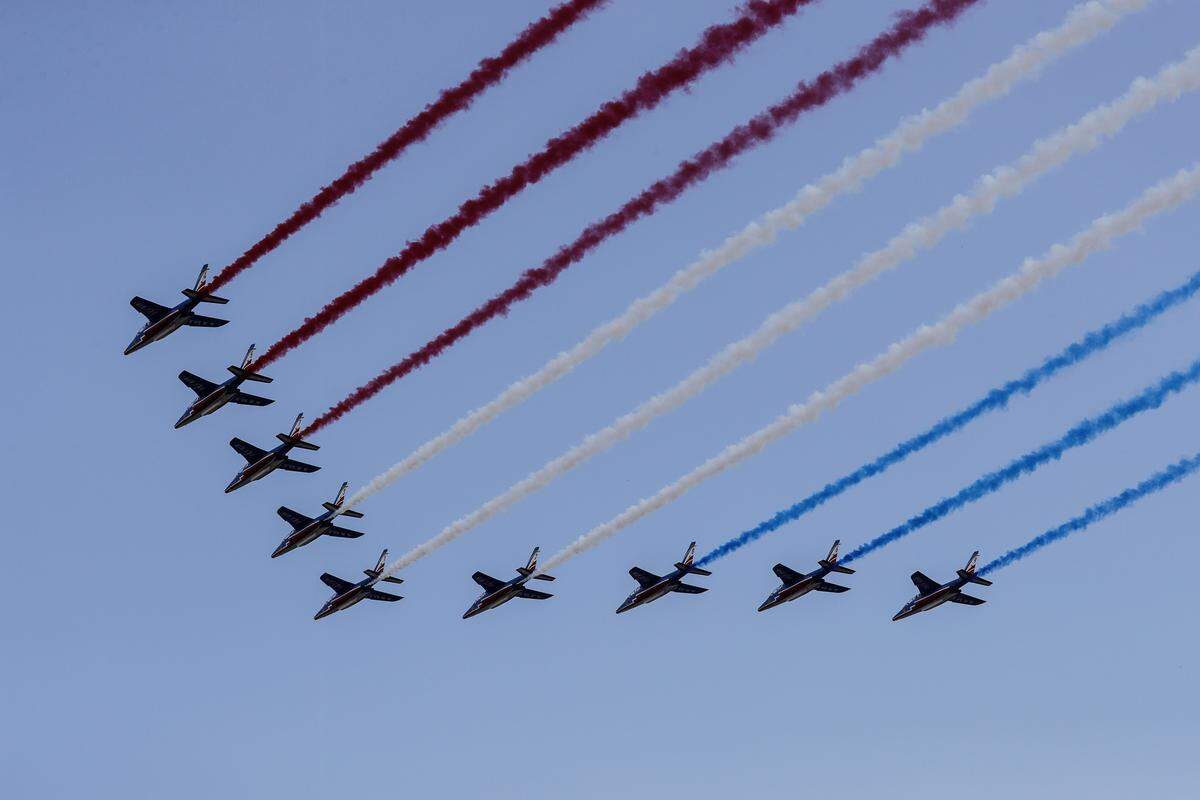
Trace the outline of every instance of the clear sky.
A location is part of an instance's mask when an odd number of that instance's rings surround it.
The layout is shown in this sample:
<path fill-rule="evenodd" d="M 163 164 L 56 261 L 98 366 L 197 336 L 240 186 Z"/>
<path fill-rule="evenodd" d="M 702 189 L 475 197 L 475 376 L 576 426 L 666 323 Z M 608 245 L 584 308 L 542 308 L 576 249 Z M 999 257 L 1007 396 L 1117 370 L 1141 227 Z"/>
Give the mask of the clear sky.
<path fill-rule="evenodd" d="M 263 347 L 494 177 L 731 13 L 730 0 L 609 4 L 227 288 L 229 326 L 182 332 L 127 359 L 120 353 L 143 320 L 126 304 L 133 294 L 172 304 L 205 260 L 219 267 L 549 6 L 548 1 L 47 3 L 11 0 L 0 5 L 0 258 L 4 271 L 5 606 L 0 674 L 0 792 L 8 797 L 71 798 L 547 797 L 920 796 L 959 790 L 978 800 L 1023 796 L 1180 797 L 1194 791 L 1197 769 L 1195 481 L 1174 487 L 996 576 L 983 608 L 952 607 L 893 624 L 915 568 L 945 580 L 976 547 L 989 559 L 1200 447 L 1194 389 L 1026 479 L 860 562 L 846 595 L 819 595 L 758 615 L 777 561 L 809 570 L 835 537 L 854 546 L 1196 357 L 1200 320 L 1195 303 L 805 519 L 715 565 L 707 595 L 674 596 L 617 618 L 612 612 L 633 586 L 628 567 L 666 570 L 692 538 L 706 550 L 856 466 L 1199 268 L 1200 206 L 1183 207 L 873 387 L 832 413 L 562 569 L 548 603 L 518 602 L 465 622 L 476 568 L 507 579 L 536 543 L 552 551 L 683 473 L 896 339 L 1196 158 L 1200 97 L 1162 108 L 788 338 L 686 407 L 406 572 L 400 604 L 367 604 L 314 624 L 325 569 L 351 579 L 386 547 L 399 554 L 686 373 L 786 301 L 804 294 L 991 169 L 1197 44 L 1200 4 L 1161 0 L 774 244 L 720 275 L 582 369 L 363 506 L 359 541 L 322 541 L 274 561 L 267 556 L 286 532 L 277 505 L 314 513 L 344 479 L 359 485 L 658 284 L 697 254 L 1008 53 L 1013 45 L 1060 22 L 1071 0 L 992 1 L 673 204 L 600 248 L 548 290 L 318 436 L 317 475 L 278 474 L 227 497 L 220 492 L 242 462 L 226 443 L 234 435 L 265 445 L 301 409 L 313 415 L 432 335 L 689 155 L 867 40 L 913 1 L 820 2 L 721 68 L 606 139 L 272 369 L 271 408 L 231 408 L 177 432 L 171 426 L 192 396 L 174 377 L 181 368 L 216 378 L 255 340 Z"/>

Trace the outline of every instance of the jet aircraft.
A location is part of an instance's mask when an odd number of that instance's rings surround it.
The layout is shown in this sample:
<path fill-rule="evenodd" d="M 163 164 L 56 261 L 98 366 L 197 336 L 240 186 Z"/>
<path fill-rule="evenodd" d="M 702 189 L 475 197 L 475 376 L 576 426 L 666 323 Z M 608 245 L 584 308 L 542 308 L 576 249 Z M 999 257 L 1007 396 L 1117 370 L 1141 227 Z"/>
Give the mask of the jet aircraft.
<path fill-rule="evenodd" d="M 278 469 L 289 471 L 309 473 L 317 471 L 320 467 L 291 459 L 287 457 L 288 452 L 295 447 L 312 451 L 318 450 L 319 446 L 305 441 L 298 437 L 304 414 L 298 414 L 289 433 L 275 435 L 283 443 L 269 451 L 264 450 L 235 437 L 230 442 L 231 447 L 241 455 L 247 462 L 225 489 L 226 494 L 263 477 Z"/>
<path fill-rule="evenodd" d="M 271 555 L 275 558 L 312 542 L 323 535 L 345 538 L 359 538 L 365 533 L 342 528 L 332 523 L 339 514 L 351 518 L 362 518 L 363 514 L 355 510 L 342 508 L 348 483 L 343 482 L 334 501 L 322 503 L 326 511 L 317 517 L 312 518 L 284 506 L 277 509 L 277 514 L 293 528 Z"/>
<path fill-rule="evenodd" d="M 547 581 L 556 580 L 553 576 L 536 573 L 539 550 L 536 546 L 530 556 L 526 566 L 517 568 L 518 576 L 508 581 L 501 581 L 477 570 L 471 578 L 484 589 L 484 594 L 479 597 L 462 616 L 466 619 L 499 606 L 514 598 L 542 600 L 552 598 L 552 594 L 526 588 L 525 584 L 532 579 Z"/>
<path fill-rule="evenodd" d="M 639 588 L 629 595 L 615 612 L 619 614 L 643 604 L 651 602 L 671 592 L 697 594 L 705 592 L 708 588 L 682 583 L 681 579 L 688 574 L 710 576 L 711 572 L 693 565 L 696 543 L 692 542 L 685 553 L 683 560 L 675 564 L 675 570 L 664 576 L 659 576 L 635 566 L 628 573 L 639 583 Z"/>
<path fill-rule="evenodd" d="M 818 561 L 819 569 L 807 574 L 794 571 L 781 563 L 774 566 L 773 570 L 783 583 L 759 606 L 758 611 L 764 611 L 795 599 L 813 591 L 837 593 L 848 591 L 849 587 L 828 582 L 824 578 L 831 572 L 846 574 L 853 574 L 855 570 L 838 564 L 838 551 L 840 540 L 835 540 L 826 558 Z"/>
<path fill-rule="evenodd" d="M 962 587 L 969 583 L 985 586 L 991 586 L 992 582 L 975 574 L 979 551 L 974 551 L 964 569 L 957 570 L 957 578 L 941 585 L 919 571 L 912 573 L 911 578 L 918 590 L 918 595 L 911 600 L 892 618 L 894 622 L 937 607 L 947 602 L 975 606 L 983 604 L 985 600 L 961 593 Z"/>
<path fill-rule="evenodd" d="M 249 365 L 253 362 L 255 347 L 252 343 L 246 353 L 240 367 L 232 365 L 226 368 L 235 376 L 219 384 L 211 382 L 185 370 L 178 374 L 179 379 L 197 395 L 197 399 L 189 406 L 175 424 L 176 429 L 218 410 L 230 402 L 241 405 L 264 406 L 271 404 L 275 400 L 258 396 L 240 391 L 241 384 L 246 381 L 270 383 L 273 379 L 249 370 Z"/>
<path fill-rule="evenodd" d="M 386 565 L 388 551 L 384 548 L 374 568 L 363 570 L 367 578 L 357 583 L 353 583 L 339 578 L 329 573 L 323 573 L 319 579 L 334 591 L 335 596 L 323 605 L 313 619 L 317 620 L 334 613 L 348 608 L 365 599 L 394 602 L 400 600 L 401 596 L 386 593 L 372 588 L 379 582 L 398 584 L 402 583 L 403 579 L 392 577 L 380 577 Z"/>
<path fill-rule="evenodd" d="M 130 305 L 148 320 L 126 348 L 123 354 L 128 355 L 154 342 L 162 339 L 184 326 L 207 327 L 219 327 L 227 324 L 228 320 L 196 314 L 194 310 L 199 303 L 227 304 L 229 300 L 204 291 L 207 281 L 208 265 L 205 263 L 193 288 L 181 290 L 187 299 L 172 308 L 166 307 L 137 296 L 131 299 Z"/>

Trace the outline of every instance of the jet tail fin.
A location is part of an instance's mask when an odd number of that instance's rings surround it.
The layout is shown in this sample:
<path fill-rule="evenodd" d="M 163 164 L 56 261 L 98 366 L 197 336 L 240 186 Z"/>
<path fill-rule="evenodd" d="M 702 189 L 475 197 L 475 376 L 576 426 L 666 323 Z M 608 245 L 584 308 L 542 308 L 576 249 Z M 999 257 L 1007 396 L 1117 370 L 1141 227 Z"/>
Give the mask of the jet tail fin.
<path fill-rule="evenodd" d="M 320 450 L 319 446 L 303 440 L 298 435 L 301 430 L 303 418 L 303 413 L 297 415 L 289 434 L 276 434 L 276 438 L 285 444 L 293 447 L 313 451 Z"/>
<path fill-rule="evenodd" d="M 203 291 L 208 282 L 207 277 L 209 266 L 208 264 L 204 264 L 192 289 L 184 289 L 182 293 L 186 296 L 199 302 L 205 302 L 217 304 L 225 304 L 230 301 L 226 298 L 218 297 L 210 293 Z"/>
<path fill-rule="evenodd" d="M 535 547 L 530 556 L 525 567 L 518 567 L 517 570 L 519 574 L 526 577 L 534 575 L 532 579 L 547 581 L 554 581 L 556 577 L 545 574 L 540 574 L 533 575 L 537 570 L 537 564 L 540 551 L 540 547 Z"/>
<path fill-rule="evenodd" d="M 976 568 L 980 553 L 974 550 L 965 568 L 958 570 L 957 574 L 959 578 L 975 584 L 986 586 L 991 586 L 992 582 L 976 575 Z"/>
<path fill-rule="evenodd" d="M 373 569 L 367 569 L 363 570 L 364 574 L 371 578 L 375 578 L 383 582 L 397 584 L 403 583 L 403 579 L 397 578 L 393 576 L 387 576 L 382 578 L 378 578 L 386 566 L 388 551 L 386 547 L 381 553 Z"/>
<path fill-rule="evenodd" d="M 325 509 L 329 511 L 336 511 L 342 507 L 345 501 L 345 497 L 348 486 L 348 482 L 343 482 L 334 501 L 330 502 L 328 501 L 322 504 Z M 364 513 L 351 509 L 347 509 L 340 512 L 341 515 L 352 518 L 362 518 Z"/>
<path fill-rule="evenodd" d="M 855 570 L 842 566 L 837 563 L 839 559 L 838 552 L 840 540 L 835 540 L 826 558 L 818 562 L 820 566 L 832 572 L 844 574 L 854 574 Z"/>
<path fill-rule="evenodd" d="M 689 545 L 682 560 L 674 564 L 676 569 L 688 574 L 693 574 L 703 576 L 708 576 L 712 574 L 710 571 L 697 567 L 693 565 L 696 547 L 696 542 L 692 541 Z"/>
<path fill-rule="evenodd" d="M 230 365 L 227 370 L 240 379 L 256 382 L 270 383 L 274 379 L 258 373 L 253 372 L 248 368 L 254 359 L 255 345 L 251 344 L 244 357 L 242 364 L 239 366 Z"/>

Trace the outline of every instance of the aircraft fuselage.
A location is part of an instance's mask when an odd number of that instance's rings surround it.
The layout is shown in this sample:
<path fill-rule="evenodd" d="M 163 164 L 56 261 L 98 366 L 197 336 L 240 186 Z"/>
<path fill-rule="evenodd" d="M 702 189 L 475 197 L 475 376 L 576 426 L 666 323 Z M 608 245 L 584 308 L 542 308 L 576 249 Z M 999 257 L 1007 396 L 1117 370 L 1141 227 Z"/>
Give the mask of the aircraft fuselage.
<path fill-rule="evenodd" d="M 183 326 L 191 315 L 200 301 L 189 298 L 174 307 L 161 318 L 153 322 L 148 322 L 135 336 L 125 351 L 126 356 L 156 341 L 163 339 Z"/>
<path fill-rule="evenodd" d="M 349 589 L 341 594 L 335 596 L 326 603 L 314 617 L 314 621 L 324 617 L 349 608 L 364 600 L 371 589 L 372 582 L 362 582 Z"/>
<path fill-rule="evenodd" d="M 618 614 L 647 603 L 652 602 L 672 592 L 675 585 L 679 583 L 685 573 L 678 569 L 649 586 L 638 589 L 628 596 L 617 610 Z"/>
<path fill-rule="evenodd" d="M 893 621 L 898 621 L 922 612 L 931 610 L 951 600 L 955 596 L 961 593 L 961 589 L 967 582 L 961 579 L 957 579 L 926 595 L 918 595 L 911 600 L 893 617 Z"/>
<path fill-rule="evenodd" d="M 469 618 L 502 605 L 515 597 L 524 585 L 525 579 L 510 582 L 492 592 L 485 594 L 477 599 L 463 616 L 463 620 Z"/>
<path fill-rule="evenodd" d="M 202 417 L 213 413 L 223 407 L 237 394 L 244 379 L 235 377 L 228 380 L 218 386 L 208 394 L 199 398 L 188 407 L 174 427 L 179 428 Z"/>
<path fill-rule="evenodd" d="M 820 584 L 824 577 L 819 571 L 807 575 L 802 579 L 794 583 L 777 588 L 758 609 L 763 611 L 796 599 L 805 595 L 812 591 Z"/>
<path fill-rule="evenodd" d="M 273 449 L 254 462 L 248 464 L 241 469 L 225 490 L 225 493 L 229 493 L 250 483 L 260 479 L 271 473 L 287 460 L 288 454 L 292 447 L 291 445 L 283 444 Z"/>
<path fill-rule="evenodd" d="M 293 550 L 311 543 L 320 537 L 332 524 L 336 512 L 326 512 L 312 521 L 288 535 L 276 550 L 272 554 L 272 559 Z"/>

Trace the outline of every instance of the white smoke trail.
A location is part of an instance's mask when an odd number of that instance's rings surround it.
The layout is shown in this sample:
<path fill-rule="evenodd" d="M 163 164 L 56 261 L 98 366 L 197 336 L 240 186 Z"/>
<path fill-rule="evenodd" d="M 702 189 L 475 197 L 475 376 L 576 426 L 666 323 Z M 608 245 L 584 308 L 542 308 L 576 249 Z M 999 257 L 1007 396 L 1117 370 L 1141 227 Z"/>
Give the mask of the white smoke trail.
<path fill-rule="evenodd" d="M 756 249 L 771 244 L 781 232 L 799 227 L 810 215 L 822 209 L 839 196 L 859 189 L 866 180 L 897 164 L 907 152 L 919 150 L 925 142 L 962 124 L 976 107 L 1008 93 L 1018 82 L 1035 76 L 1042 67 L 1105 32 L 1126 15 L 1144 8 L 1151 0 L 1093 0 L 1073 8 L 1059 27 L 1037 34 L 942 103 L 903 121 L 895 130 L 855 156 L 848 157 L 837 170 L 804 187 L 791 202 L 762 216 L 677 273 L 665 285 L 632 303 L 622 315 L 598 327 L 572 349 L 559 354 L 538 371 L 512 384 L 493 400 L 463 417 L 447 430 L 426 443 L 353 494 L 346 505 L 350 508 L 459 442 L 507 410 L 512 409 L 602 351 L 609 344 L 620 339 L 717 271 L 740 260 Z"/>
<path fill-rule="evenodd" d="M 820 415 L 933 346 L 950 344 L 959 332 L 1034 289 L 1043 280 L 1111 245 L 1115 238 L 1138 229 L 1149 218 L 1177 206 L 1200 191 L 1200 162 L 1151 187 L 1121 212 L 1100 217 L 1064 245 L 1055 245 L 1039 258 L 1026 260 L 1018 271 L 959 306 L 935 324 L 923 326 L 909 336 L 893 344 L 873 360 L 859 365 L 850 373 L 809 397 L 806 402 L 794 405 L 772 423 L 736 443 L 649 498 L 635 504 L 610 521 L 592 529 L 546 561 L 540 569 L 550 570 L 591 548 L 636 521 L 681 497 L 684 493 L 746 459 Z"/>
<path fill-rule="evenodd" d="M 933 246 L 953 230 L 964 227 L 973 216 L 991 211 L 998 199 L 1018 193 L 1041 174 L 1077 154 L 1095 148 L 1107 136 L 1115 134 L 1134 117 L 1153 108 L 1159 102 L 1200 87 L 1200 47 L 1194 48 L 1182 62 L 1163 69 L 1154 80 L 1138 78 L 1120 99 L 1089 112 L 1077 122 L 1040 141 L 1012 165 L 999 168 L 980 179 L 968 195 L 960 195 L 933 214 L 909 225 L 883 248 L 862 258 L 858 263 L 806 297 L 769 316 L 755 332 L 725 348 L 671 389 L 655 396 L 558 457 L 403 556 L 397 568 L 413 563 L 541 488 L 584 461 L 612 447 L 659 416 L 679 407 L 712 383 L 752 359 L 778 339 L 883 272 L 915 257 L 920 251 Z"/>

